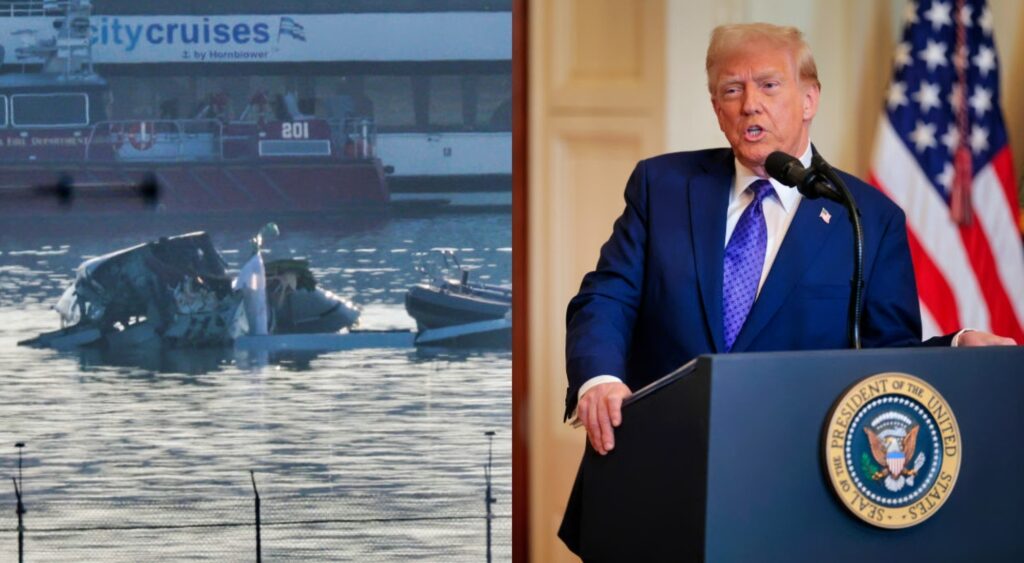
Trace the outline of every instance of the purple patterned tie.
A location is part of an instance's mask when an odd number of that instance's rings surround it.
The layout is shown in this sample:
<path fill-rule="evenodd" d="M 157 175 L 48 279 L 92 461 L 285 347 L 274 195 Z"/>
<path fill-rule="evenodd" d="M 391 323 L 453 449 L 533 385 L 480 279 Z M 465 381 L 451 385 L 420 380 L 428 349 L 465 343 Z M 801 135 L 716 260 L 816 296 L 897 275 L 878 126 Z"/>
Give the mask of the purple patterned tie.
<path fill-rule="evenodd" d="M 758 179 L 747 188 L 754 193 L 754 198 L 741 215 L 725 249 L 724 260 L 723 291 L 723 314 L 726 351 L 730 351 L 746 319 L 755 299 L 763 267 L 767 243 L 767 229 L 761 201 L 775 190 L 768 180 Z"/>

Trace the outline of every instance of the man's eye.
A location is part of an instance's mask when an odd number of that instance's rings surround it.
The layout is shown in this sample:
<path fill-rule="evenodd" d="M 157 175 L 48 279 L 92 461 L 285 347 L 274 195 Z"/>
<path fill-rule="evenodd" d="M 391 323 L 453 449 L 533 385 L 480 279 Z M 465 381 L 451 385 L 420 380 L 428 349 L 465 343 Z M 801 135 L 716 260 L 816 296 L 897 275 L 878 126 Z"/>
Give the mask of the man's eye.
<path fill-rule="evenodd" d="M 781 85 L 777 82 L 769 82 L 765 83 L 765 88 L 768 89 L 775 89 L 779 87 Z"/>

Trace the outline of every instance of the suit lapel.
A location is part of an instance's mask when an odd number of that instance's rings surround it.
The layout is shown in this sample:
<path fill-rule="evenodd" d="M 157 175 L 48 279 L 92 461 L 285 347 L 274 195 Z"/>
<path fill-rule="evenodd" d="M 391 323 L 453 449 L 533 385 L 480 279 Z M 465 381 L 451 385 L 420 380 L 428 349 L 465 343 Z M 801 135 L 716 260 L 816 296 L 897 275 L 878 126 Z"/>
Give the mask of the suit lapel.
<path fill-rule="evenodd" d="M 760 293 L 753 306 L 733 346 L 733 351 L 745 351 L 778 311 L 809 268 L 814 264 L 817 256 L 834 231 L 843 228 L 848 220 L 846 211 L 841 205 L 824 199 L 811 200 L 803 199 L 798 208 Z M 821 216 L 823 207 L 832 217 L 827 223 Z"/>
<path fill-rule="evenodd" d="M 714 353 L 724 351 L 723 322 L 722 314 L 724 237 L 729 196 L 734 174 L 731 151 L 724 151 L 723 158 L 710 162 L 704 174 L 694 176 L 689 190 L 691 235 L 700 296 L 705 316 L 705 327 L 709 329 Z"/>

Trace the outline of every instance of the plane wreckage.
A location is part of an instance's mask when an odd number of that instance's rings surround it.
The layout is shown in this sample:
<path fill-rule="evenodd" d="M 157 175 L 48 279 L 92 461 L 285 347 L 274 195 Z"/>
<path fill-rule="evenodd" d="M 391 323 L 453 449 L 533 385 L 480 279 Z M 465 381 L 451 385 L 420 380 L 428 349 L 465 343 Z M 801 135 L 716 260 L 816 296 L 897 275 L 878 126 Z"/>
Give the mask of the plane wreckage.
<path fill-rule="evenodd" d="M 287 259 L 262 262 L 261 248 L 264 237 L 277 234 L 277 226 L 268 223 L 253 240 L 253 254 L 236 275 L 229 274 L 225 262 L 205 232 L 195 232 L 156 240 L 86 260 L 75 270 L 75 278 L 53 308 L 60 316 L 61 328 L 18 343 L 19 345 L 58 349 L 98 347 L 110 349 L 154 344 L 173 349 L 234 345 L 236 349 L 276 351 L 343 350 L 357 348 L 400 348 L 416 346 L 447 346 L 492 347 L 496 341 L 506 348 L 510 340 L 511 315 L 495 319 L 467 319 L 462 324 L 419 330 L 357 330 L 360 311 L 352 302 L 319 286 L 306 260 Z"/>
<path fill-rule="evenodd" d="M 225 345 L 246 334 L 283 334 L 335 332 L 356 325 L 360 310 L 349 301 L 318 286 L 307 261 L 293 259 L 269 261 L 264 265 L 257 249 L 238 277 L 228 274 L 225 263 L 205 232 L 195 232 L 161 239 L 86 260 L 77 268 L 75 278 L 54 307 L 61 319 L 62 328 L 19 343 L 23 345 L 64 349 L 89 345 L 124 346 L 156 341 L 163 345 L 174 348 Z M 264 305 L 251 306 L 255 299 L 265 299 Z"/>

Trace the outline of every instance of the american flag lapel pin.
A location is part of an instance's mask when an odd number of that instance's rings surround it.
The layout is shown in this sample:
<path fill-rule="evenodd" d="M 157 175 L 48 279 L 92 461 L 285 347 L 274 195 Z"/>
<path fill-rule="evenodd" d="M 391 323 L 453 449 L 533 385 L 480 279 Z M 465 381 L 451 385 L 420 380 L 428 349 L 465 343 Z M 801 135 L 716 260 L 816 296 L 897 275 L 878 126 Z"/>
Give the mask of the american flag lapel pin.
<path fill-rule="evenodd" d="M 824 207 L 821 210 L 819 217 L 823 220 L 822 221 L 828 224 L 830 223 L 831 215 Z"/>

